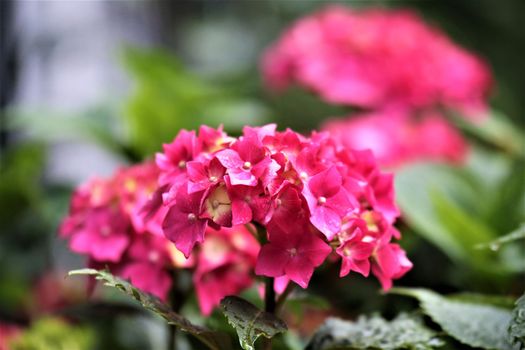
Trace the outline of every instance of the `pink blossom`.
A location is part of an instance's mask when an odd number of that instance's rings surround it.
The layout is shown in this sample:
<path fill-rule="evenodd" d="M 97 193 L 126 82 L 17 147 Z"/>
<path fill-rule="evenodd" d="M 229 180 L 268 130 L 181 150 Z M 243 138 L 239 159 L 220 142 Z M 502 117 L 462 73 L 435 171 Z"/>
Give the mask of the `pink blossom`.
<path fill-rule="evenodd" d="M 298 134 L 291 130 L 278 132 L 274 124 L 260 127 L 245 127 L 240 138 L 232 138 L 221 131 L 203 127 L 198 135 L 191 134 L 197 144 L 191 157 L 185 159 L 184 168 L 179 168 L 175 177 L 171 166 L 160 170 L 159 187 L 146 207 L 167 210 L 163 223 L 164 235 L 188 258 L 193 256 L 196 270 L 196 283 L 202 310 L 209 311 L 222 294 L 218 277 L 229 280 L 236 291 L 252 280 L 245 275 L 252 271 L 255 263 L 250 265 L 236 253 L 231 253 L 231 244 L 225 243 L 221 235 L 213 235 L 207 227 L 223 232 L 226 227 L 256 224 L 261 235 L 266 229 L 269 241 L 258 254 L 255 274 L 282 278 L 281 288 L 291 280 L 303 287 L 307 286 L 314 269 L 320 265 L 335 246 L 343 260 L 342 276 L 352 270 L 368 275 L 376 250 L 394 239 L 399 239 L 399 233 L 392 226 L 399 213 L 395 204 L 392 175 L 382 173 L 371 151 L 355 151 L 338 142 L 327 132 L 313 132 L 309 137 Z M 217 135 L 219 141 L 206 146 L 201 133 Z M 355 230 L 349 227 L 356 221 L 360 222 L 361 234 L 354 233 L 354 239 L 349 238 Z M 232 271 L 242 261 L 240 270 Z M 177 139 L 173 143 L 188 144 Z M 170 158 L 166 155 L 157 159 Z"/>
<path fill-rule="evenodd" d="M 172 143 L 163 145 L 164 153 L 156 153 L 156 165 L 162 170 L 159 181 L 162 185 L 170 182 L 181 173 L 185 171 L 187 162 L 193 159 L 196 152 L 198 152 L 196 138 L 194 131 L 181 130 Z"/>
<path fill-rule="evenodd" d="M 445 118 L 437 113 L 424 113 L 419 120 L 414 120 L 409 112 L 387 110 L 383 111 L 365 114 L 346 119 L 334 120 L 325 123 L 324 129 L 330 132 L 336 141 L 350 148 L 360 150 L 371 149 L 381 165 L 388 167 L 396 167 L 420 160 L 439 161 L 453 163 L 459 163 L 463 161 L 467 153 L 467 144 L 460 132 L 455 129 Z"/>
<path fill-rule="evenodd" d="M 80 226 L 76 228 L 74 234 L 71 234 L 70 243 L 71 250 L 75 252 L 90 255 L 94 260 L 103 261 L 118 262 L 122 256 L 129 243 L 129 223 L 123 215 L 117 211 L 110 208 L 96 208 L 84 213 L 84 221 Z"/>
<path fill-rule="evenodd" d="M 191 251 L 196 242 L 202 242 L 204 239 L 204 233 L 207 226 L 208 220 L 201 217 L 203 209 L 203 191 L 189 194 L 185 186 L 180 187 L 176 197 L 176 204 L 169 209 L 164 220 L 163 225 L 164 232 L 167 238 L 175 243 L 176 247 L 188 258 Z"/>
<path fill-rule="evenodd" d="M 198 264 L 193 278 L 195 285 L 200 309 L 204 315 L 209 315 L 213 309 L 226 295 L 234 295 L 251 286 L 253 282 L 252 273 L 260 245 L 244 226 L 236 226 L 230 229 L 221 229 L 220 231 L 208 230 L 206 241 L 202 244 L 198 253 Z"/>
<path fill-rule="evenodd" d="M 351 237 L 336 249 L 337 254 L 341 256 L 342 260 L 342 265 L 340 273 L 340 277 L 344 277 L 350 273 L 351 270 L 359 273 L 366 277 L 368 277 L 370 269 L 370 263 L 369 259 L 371 256 L 374 249 L 374 245 L 372 241 L 368 240 L 367 237 L 360 228 L 356 228 Z"/>
<path fill-rule="evenodd" d="M 232 145 L 230 149 L 225 149 L 219 152 L 215 155 L 226 169 L 229 176 L 231 184 L 236 185 L 240 185 L 253 186 L 257 185 L 258 180 L 270 172 L 274 172 L 278 170 L 278 165 L 271 158 L 267 156 L 265 148 L 260 144 L 253 142 L 253 138 L 245 138 L 237 141 Z"/>
<path fill-rule="evenodd" d="M 486 107 L 486 99 L 492 83 L 489 68 L 482 60 L 454 43 L 439 29 L 429 26 L 415 13 L 409 11 L 378 9 L 356 10 L 339 6 L 331 6 L 300 19 L 283 33 L 280 39 L 267 50 L 262 59 L 262 74 L 268 86 L 272 89 L 279 91 L 294 83 L 314 91 L 329 103 L 351 105 L 369 108 L 382 108 L 388 106 L 398 106 L 417 109 L 430 107 L 445 106 L 463 111 L 468 117 L 479 118 Z"/>
<path fill-rule="evenodd" d="M 135 237 L 129 248 L 126 260 L 120 273 L 121 276 L 130 280 L 133 285 L 162 299 L 165 300 L 172 283 L 170 274 L 168 269 L 171 263 L 168 247 L 171 243 L 164 238 L 153 235 L 141 235 Z"/>
<path fill-rule="evenodd" d="M 311 214 L 311 221 L 330 241 L 340 230 L 342 218 L 354 209 L 356 204 L 352 202 L 348 194 L 342 185 L 342 178 L 336 167 L 332 167 L 312 177 L 304 188 L 303 193 L 307 201 Z"/>
<path fill-rule="evenodd" d="M 392 279 L 396 279 L 401 277 L 412 268 L 412 264 L 408 259 L 405 252 L 400 247 L 398 244 L 388 243 L 390 244 L 385 244 L 378 247 L 373 254 L 373 258 L 372 271 L 379 280 L 384 290 L 389 290 L 392 286 Z"/>
<path fill-rule="evenodd" d="M 269 243 L 263 246 L 260 252 L 255 269 L 256 274 L 272 277 L 280 277 L 285 275 L 303 288 L 306 288 L 315 268 L 322 264 L 332 249 L 321 239 L 309 231 L 307 227 L 296 227 L 296 231 L 289 232 L 285 232 L 277 230 L 269 232 Z"/>

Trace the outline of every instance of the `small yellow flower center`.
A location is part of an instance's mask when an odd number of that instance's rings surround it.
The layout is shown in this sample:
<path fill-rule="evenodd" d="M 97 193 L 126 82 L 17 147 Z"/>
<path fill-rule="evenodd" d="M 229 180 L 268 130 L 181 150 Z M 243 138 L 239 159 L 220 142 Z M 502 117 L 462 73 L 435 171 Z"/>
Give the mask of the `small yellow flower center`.
<path fill-rule="evenodd" d="M 247 161 L 245 163 L 244 161 L 243 168 L 243 169 L 248 170 L 252 167 L 252 166 L 251 162 Z"/>
<path fill-rule="evenodd" d="M 326 204 L 327 200 L 326 197 L 322 196 L 321 196 L 319 197 L 318 198 L 318 203 L 319 205 L 323 205 Z"/>
<path fill-rule="evenodd" d="M 184 169 L 186 166 L 186 161 L 182 160 L 180 162 L 179 160 L 178 166 L 179 168 Z"/>
<path fill-rule="evenodd" d="M 193 213 L 189 213 L 187 217 L 188 219 L 188 221 L 192 222 L 196 220 L 196 215 Z"/>

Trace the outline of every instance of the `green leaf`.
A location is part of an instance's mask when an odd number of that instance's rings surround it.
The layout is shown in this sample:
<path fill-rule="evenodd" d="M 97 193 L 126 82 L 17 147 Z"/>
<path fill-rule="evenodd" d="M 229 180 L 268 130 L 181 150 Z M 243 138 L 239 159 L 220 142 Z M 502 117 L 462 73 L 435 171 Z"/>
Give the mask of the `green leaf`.
<path fill-rule="evenodd" d="M 516 301 L 515 305 L 516 305 L 512 313 L 512 318 L 508 328 L 508 338 L 509 342 L 513 345 L 513 349 L 517 350 L 521 350 L 525 349 L 525 293 Z"/>
<path fill-rule="evenodd" d="M 492 110 L 487 118 L 478 123 L 473 123 L 465 121 L 465 119 L 458 116 L 455 121 L 464 129 L 470 132 L 481 139 L 510 153 L 521 156 L 525 155 L 525 136 L 515 125 L 514 126 L 504 114 L 498 111 Z"/>
<path fill-rule="evenodd" d="M 241 347 L 246 350 L 254 350 L 254 342 L 261 336 L 271 338 L 278 334 L 287 331 L 287 326 L 283 321 L 274 315 L 259 309 L 254 305 L 244 299 L 234 296 L 228 296 L 221 301 L 222 310 L 231 326 L 235 329 L 238 335 Z"/>
<path fill-rule="evenodd" d="M 424 312 L 448 334 L 460 342 L 473 347 L 487 349 L 510 350 L 511 346 L 506 339 L 507 328 L 511 319 L 511 314 L 510 310 L 489 304 L 481 303 L 479 299 L 474 299 L 473 301 L 463 300 L 455 300 L 454 298 L 444 297 L 431 291 L 423 289 L 395 288 L 390 292 L 413 297 L 418 299 Z"/>
<path fill-rule="evenodd" d="M 231 340 L 227 334 L 213 331 L 207 329 L 193 324 L 187 319 L 171 310 L 168 306 L 155 297 L 145 293 L 136 288 L 126 281 L 116 277 L 107 271 L 100 271 L 93 269 L 80 269 L 78 270 L 70 271 L 68 275 L 92 275 L 98 280 L 103 281 L 104 285 L 116 288 L 140 302 L 143 307 L 153 312 L 166 320 L 170 324 L 177 326 L 180 330 L 189 333 L 193 335 L 205 344 L 211 349 L 218 350 L 232 349 Z"/>
<path fill-rule="evenodd" d="M 367 316 L 361 316 L 354 322 L 347 321 L 335 318 L 329 318 L 315 334 L 306 350 L 353 349 L 381 349 L 385 350 L 404 349 L 415 349 L 419 350 L 430 349 L 444 345 L 435 332 L 425 327 L 422 322 L 421 318 L 413 315 L 401 314 L 391 321 L 388 321 L 377 315 Z"/>
<path fill-rule="evenodd" d="M 94 335 L 91 329 L 84 327 L 72 326 L 59 319 L 53 318 L 44 318 L 37 321 L 28 330 L 24 331 L 21 335 L 14 338 L 9 344 L 9 349 L 16 350 L 87 350 L 92 349 L 94 342 Z"/>
<path fill-rule="evenodd" d="M 513 231 L 508 234 L 498 238 L 489 242 L 476 245 L 476 248 L 480 249 L 484 249 L 489 248 L 494 251 L 500 250 L 501 245 L 518 240 L 525 239 L 525 223 L 522 223 L 517 229 Z"/>
<path fill-rule="evenodd" d="M 486 225 L 471 218 L 472 214 L 467 209 L 474 211 L 480 193 L 466 176 L 455 169 L 436 164 L 418 164 L 405 167 L 396 174 L 396 186 L 397 198 L 405 219 L 415 230 L 419 234 L 434 244 L 456 262 L 468 263 L 472 266 L 478 266 L 480 260 L 485 260 L 489 253 L 477 251 L 473 249 L 475 244 L 489 240 L 495 237 L 492 231 Z"/>
<path fill-rule="evenodd" d="M 269 113 L 260 102 L 248 98 L 243 91 L 233 91 L 206 80 L 186 69 L 177 58 L 163 51 L 146 51 L 135 49 L 127 49 L 123 56 L 125 66 L 130 72 L 135 81 L 135 88 L 126 106 L 123 116 L 131 144 L 135 151 L 143 155 L 147 155 L 159 150 L 162 142 L 170 142 L 180 129 L 196 129 L 202 124 L 213 126 L 224 124 L 231 131 L 239 131 L 246 124 L 261 124 Z"/>

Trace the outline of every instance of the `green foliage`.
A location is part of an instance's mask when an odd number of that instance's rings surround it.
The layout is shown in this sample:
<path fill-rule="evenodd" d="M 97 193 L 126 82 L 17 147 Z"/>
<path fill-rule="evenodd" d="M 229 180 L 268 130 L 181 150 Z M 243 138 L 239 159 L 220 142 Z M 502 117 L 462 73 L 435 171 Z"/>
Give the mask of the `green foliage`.
<path fill-rule="evenodd" d="M 258 124 L 262 122 L 267 112 L 263 106 L 255 101 L 219 87 L 186 70 L 176 58 L 166 53 L 160 52 L 144 52 L 134 49 L 128 49 L 124 55 L 124 63 L 135 79 L 135 90 L 126 108 L 124 118 L 131 144 L 135 151 L 144 156 L 159 150 L 162 142 L 170 142 L 181 128 L 196 129 L 202 124 L 216 126 L 222 123 L 229 129 L 240 130 L 244 124 Z"/>
<path fill-rule="evenodd" d="M 396 174 L 396 184 L 397 198 L 405 219 L 413 230 L 438 247 L 456 263 L 460 270 L 468 270 L 500 277 L 518 272 L 516 268 L 518 261 L 525 257 L 519 247 L 512 247 L 497 254 L 489 250 L 475 249 L 481 244 L 498 240 L 498 236 L 513 229 L 525 220 L 525 183 L 522 179 L 523 171 L 519 171 L 523 165 L 523 160 L 519 159 L 514 160 L 477 149 L 474 149 L 467 165 L 463 167 L 452 167 L 440 164 L 422 163 L 405 167 Z"/>
<path fill-rule="evenodd" d="M 80 270 L 69 271 L 69 275 L 92 275 L 98 280 L 103 281 L 104 285 L 118 289 L 139 302 L 145 308 L 160 316 L 170 324 L 176 326 L 180 330 L 191 334 L 200 340 L 209 348 L 213 350 L 225 350 L 232 349 L 231 341 L 228 335 L 223 333 L 212 331 L 202 327 L 193 324 L 187 319 L 171 310 L 170 307 L 163 303 L 155 297 L 145 293 L 136 288 L 129 283 L 121 279 L 114 276 L 110 273 L 106 271 L 100 271 L 92 269 L 80 269 Z"/>
<path fill-rule="evenodd" d="M 479 249 L 489 248 L 494 251 L 499 250 L 502 245 L 507 243 L 514 242 L 518 240 L 522 240 L 525 239 L 525 223 L 522 223 L 518 228 L 509 233 L 490 242 L 486 243 L 478 244 L 476 247 Z"/>
<path fill-rule="evenodd" d="M 480 139 L 491 144 L 499 147 L 503 150 L 521 157 L 525 156 L 525 136 L 519 129 L 515 127 L 503 113 L 492 109 L 486 119 L 481 122 L 475 123 L 469 122 L 459 116 L 456 121 L 460 126 Z"/>
<path fill-rule="evenodd" d="M 241 347 L 246 350 L 254 350 L 255 341 L 261 336 L 268 338 L 272 338 L 278 334 L 287 331 L 287 326 L 283 321 L 274 315 L 267 312 L 263 311 L 244 299 L 234 296 L 228 296 L 221 301 L 222 310 L 231 326 L 234 327 L 238 335 Z"/>
<path fill-rule="evenodd" d="M 15 337 L 10 344 L 10 349 L 15 350 L 91 350 L 94 343 L 94 335 L 91 329 L 85 327 L 73 326 L 59 319 L 51 318 L 45 318 L 39 320 L 31 326 L 31 328 L 24 332 L 19 336 Z"/>
<path fill-rule="evenodd" d="M 423 325 L 421 318 L 413 315 L 401 314 L 391 321 L 388 321 L 377 315 L 367 316 L 361 316 L 354 322 L 333 318 L 328 319 L 314 335 L 306 350 L 365 349 L 380 349 L 384 350 L 405 349 L 410 349 L 419 350 L 430 349 L 442 346 L 443 342 L 438 338 L 436 333 Z"/>
<path fill-rule="evenodd" d="M 111 106 L 102 105 L 86 109 L 81 112 L 64 114 L 53 110 L 37 109 L 39 110 L 23 109 L 13 109 L 9 111 L 8 128 L 13 131 L 22 130 L 32 139 L 44 143 L 50 143 L 60 141 L 75 141 L 82 140 L 92 142 L 102 146 L 106 149 L 120 155 L 125 151 L 124 141 L 122 132 L 116 124 L 114 116 L 116 112 Z"/>
<path fill-rule="evenodd" d="M 509 341 L 513 346 L 513 350 L 521 350 L 525 349 L 525 293 L 516 301 L 514 309 L 512 313 L 512 319 L 509 324 L 508 331 L 508 337 Z"/>
<path fill-rule="evenodd" d="M 444 297 L 431 291 L 422 289 L 395 288 L 390 292 L 409 296 L 418 299 L 424 312 L 449 335 L 460 342 L 473 347 L 487 349 L 510 350 L 511 346 L 507 340 L 507 328 L 511 319 L 511 310 L 496 306 L 490 303 L 480 303 L 480 299 L 476 298 L 472 301 Z"/>

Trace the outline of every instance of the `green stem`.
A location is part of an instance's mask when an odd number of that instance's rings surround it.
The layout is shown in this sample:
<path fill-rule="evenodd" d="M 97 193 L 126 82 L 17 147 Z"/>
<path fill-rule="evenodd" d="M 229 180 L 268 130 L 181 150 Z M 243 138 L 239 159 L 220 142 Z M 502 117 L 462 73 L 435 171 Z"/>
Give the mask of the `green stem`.
<path fill-rule="evenodd" d="M 179 275 L 175 269 L 172 273 L 172 278 L 173 284 L 169 295 L 169 299 L 172 310 L 176 312 L 179 312 L 184 303 L 185 299 L 185 295 L 179 287 L 178 282 Z M 167 324 L 167 329 L 168 334 L 167 345 L 167 350 L 177 350 L 177 343 L 176 339 L 177 331 L 177 326 Z"/>
<path fill-rule="evenodd" d="M 281 313 L 287 298 L 295 288 L 295 283 L 291 282 L 289 282 L 286 288 L 283 292 L 277 299 L 276 305 L 275 314 L 278 315 Z"/>

